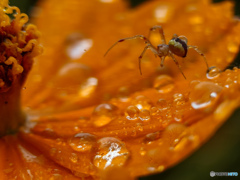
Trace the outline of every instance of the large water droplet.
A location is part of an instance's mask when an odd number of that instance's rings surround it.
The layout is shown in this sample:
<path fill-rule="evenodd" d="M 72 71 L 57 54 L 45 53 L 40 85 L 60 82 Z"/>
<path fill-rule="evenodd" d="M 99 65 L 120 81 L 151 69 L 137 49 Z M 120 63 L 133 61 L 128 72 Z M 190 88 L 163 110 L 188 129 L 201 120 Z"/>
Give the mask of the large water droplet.
<path fill-rule="evenodd" d="M 160 93 L 167 93 L 171 91 L 172 91 L 172 90 L 174 87 L 174 82 L 172 78 L 170 76 L 166 75 L 161 75 L 157 77 L 154 81 L 153 85 L 156 90 Z"/>
<path fill-rule="evenodd" d="M 212 67 L 210 67 L 208 72 L 207 75 L 208 80 L 209 79 L 213 79 L 218 77 L 219 76 L 221 71 L 220 70 L 220 69 L 214 66 Z"/>
<path fill-rule="evenodd" d="M 139 110 L 136 106 L 130 105 L 132 106 L 128 106 L 125 112 L 125 115 L 128 120 L 134 120 L 138 119 L 139 115 Z"/>
<path fill-rule="evenodd" d="M 84 38 L 82 34 L 78 33 L 72 33 L 72 34 L 68 36 L 65 43 L 66 43 L 66 52 L 69 57 L 74 60 L 77 59 L 78 59 L 87 51 L 91 48 L 93 43 L 92 39 L 90 39 Z"/>
<path fill-rule="evenodd" d="M 78 95 L 81 97 L 88 97 L 96 90 L 98 83 L 98 79 L 93 77 L 91 77 L 87 79 L 81 86 L 79 90 Z"/>
<path fill-rule="evenodd" d="M 218 99 L 219 95 L 223 88 L 222 87 L 211 82 L 200 82 L 195 86 L 191 92 L 189 97 L 191 102 L 191 104 L 194 109 L 200 109 L 208 107 L 214 104 L 215 104 L 216 100 Z"/>
<path fill-rule="evenodd" d="M 79 133 L 73 136 L 73 137 L 69 139 L 68 143 L 71 147 L 74 150 L 80 152 L 87 152 L 91 150 L 96 141 L 96 137 L 94 135 L 87 133 Z"/>
<path fill-rule="evenodd" d="M 107 103 L 103 104 L 101 104 L 96 107 L 93 112 L 91 119 L 92 123 L 97 127 L 101 127 L 106 125 L 111 122 L 111 121 L 117 117 L 117 112 L 118 108 L 115 106 L 111 104 Z"/>
<path fill-rule="evenodd" d="M 99 147 L 98 145 L 98 150 L 94 158 L 94 160 L 93 162 L 95 166 L 101 169 L 104 169 L 108 167 L 119 166 L 119 167 L 124 165 L 129 156 L 129 152 L 126 147 L 124 143 L 117 139 L 112 137 L 106 137 L 101 139 L 98 141 Z"/>
<path fill-rule="evenodd" d="M 75 62 L 71 62 L 66 64 L 60 69 L 54 82 L 58 88 L 64 88 L 74 86 L 72 85 L 78 86 L 83 83 L 86 79 L 90 77 L 91 73 L 91 69 L 87 66 L 83 64 Z"/>

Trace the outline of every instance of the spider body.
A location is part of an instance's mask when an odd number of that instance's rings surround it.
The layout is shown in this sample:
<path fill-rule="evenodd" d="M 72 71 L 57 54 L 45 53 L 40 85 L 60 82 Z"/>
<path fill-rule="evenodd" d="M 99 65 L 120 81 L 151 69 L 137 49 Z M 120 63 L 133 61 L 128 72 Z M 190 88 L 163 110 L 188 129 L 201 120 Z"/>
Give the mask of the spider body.
<path fill-rule="evenodd" d="M 156 55 L 154 56 L 158 56 L 161 60 L 160 66 L 163 67 L 164 61 L 167 56 L 171 57 L 175 63 L 178 67 L 184 78 L 186 79 L 185 75 L 184 75 L 178 62 L 175 58 L 174 55 L 181 57 L 186 57 L 189 48 L 192 48 L 204 58 L 207 68 L 208 70 L 209 68 L 208 64 L 204 55 L 196 46 L 188 45 L 187 44 L 188 39 L 184 36 L 178 36 L 174 34 L 172 39 L 170 40 L 168 44 L 166 44 L 165 36 L 163 30 L 161 26 L 153 26 L 150 30 L 149 35 L 149 37 L 151 32 L 158 29 L 161 36 L 161 44 L 160 44 L 156 47 L 154 47 L 151 43 L 149 39 L 142 35 L 138 35 L 131 37 L 121 39 L 114 43 L 107 51 L 104 56 L 108 55 L 107 54 L 117 43 L 122 42 L 126 40 L 136 39 L 138 38 L 144 40 L 144 41 L 146 45 L 143 51 L 139 57 L 139 67 L 140 73 L 142 76 L 141 65 L 141 60 L 143 56 L 147 49 L 149 49 Z"/>
<path fill-rule="evenodd" d="M 176 55 L 180 57 L 184 57 L 182 58 L 186 57 L 188 50 L 187 43 L 183 40 L 182 40 L 179 38 L 174 38 L 170 40 L 168 44 L 170 51 Z"/>

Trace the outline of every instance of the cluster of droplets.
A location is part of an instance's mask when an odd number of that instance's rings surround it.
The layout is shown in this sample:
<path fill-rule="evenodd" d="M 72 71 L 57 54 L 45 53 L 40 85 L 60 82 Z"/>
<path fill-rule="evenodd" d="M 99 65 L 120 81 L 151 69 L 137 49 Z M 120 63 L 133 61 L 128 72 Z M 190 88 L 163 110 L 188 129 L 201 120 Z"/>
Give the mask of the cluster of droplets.
<path fill-rule="evenodd" d="M 125 117 L 129 120 L 135 120 L 139 119 L 143 121 L 147 121 L 150 120 L 150 112 L 152 105 L 152 104 L 151 100 L 146 97 L 142 95 L 139 95 L 132 99 L 131 104 L 131 105 L 126 108 L 125 113 Z"/>

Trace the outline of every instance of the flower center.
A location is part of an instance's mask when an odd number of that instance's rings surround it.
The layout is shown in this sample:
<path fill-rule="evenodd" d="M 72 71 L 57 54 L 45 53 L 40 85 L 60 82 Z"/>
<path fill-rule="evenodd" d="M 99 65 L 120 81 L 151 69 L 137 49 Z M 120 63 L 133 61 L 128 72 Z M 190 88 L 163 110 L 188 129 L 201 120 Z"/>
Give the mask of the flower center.
<path fill-rule="evenodd" d="M 31 68 L 33 63 L 33 58 L 41 52 L 41 48 L 38 43 L 39 32 L 37 30 L 35 26 L 30 24 L 26 25 L 28 21 L 28 16 L 20 11 L 17 7 L 8 6 L 8 1 L 4 0 L 4 1 L 0 3 L 0 122 L 0 136 L 17 131 L 20 126 L 25 122 L 25 116 L 21 109 L 20 100 L 20 96 L 22 87 Z"/>

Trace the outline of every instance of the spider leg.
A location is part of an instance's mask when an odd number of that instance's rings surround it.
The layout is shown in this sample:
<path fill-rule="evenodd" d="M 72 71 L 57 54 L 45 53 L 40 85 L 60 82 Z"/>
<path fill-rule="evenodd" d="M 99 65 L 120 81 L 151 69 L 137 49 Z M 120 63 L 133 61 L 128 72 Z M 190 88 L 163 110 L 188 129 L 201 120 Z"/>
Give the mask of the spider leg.
<path fill-rule="evenodd" d="M 126 40 L 137 39 L 137 38 L 142 39 L 144 40 L 145 44 L 151 44 L 149 40 L 147 40 L 149 39 L 142 35 L 136 35 L 136 36 L 124 38 L 119 40 L 112 45 L 106 52 L 104 55 L 104 58 L 108 53 L 114 46 L 120 42 L 122 42 Z"/>
<path fill-rule="evenodd" d="M 164 61 L 166 56 L 162 56 L 161 58 L 160 56 L 161 60 L 160 66 L 163 67 L 164 65 Z"/>
<path fill-rule="evenodd" d="M 175 58 L 171 52 L 169 54 L 170 56 L 178 67 L 180 71 L 184 77 L 186 80 L 186 78 L 178 62 Z"/>
<path fill-rule="evenodd" d="M 206 64 L 208 71 L 209 69 L 209 67 L 205 56 L 197 47 L 197 46 L 188 45 L 188 48 L 192 48 L 199 54 L 203 57 Z"/>
<path fill-rule="evenodd" d="M 157 51 L 154 47 L 154 46 L 151 45 L 153 44 L 147 44 L 139 57 L 139 67 L 140 73 L 142 76 L 141 65 L 141 60 L 147 49 L 150 49 L 154 54 L 156 57 L 158 55 Z"/>
<path fill-rule="evenodd" d="M 149 39 L 151 32 L 157 29 L 158 29 L 161 36 L 162 43 L 160 44 L 166 44 L 165 36 L 163 30 L 162 26 L 157 26 L 159 25 L 155 26 L 154 26 L 151 28 L 150 29 L 148 37 Z"/>

